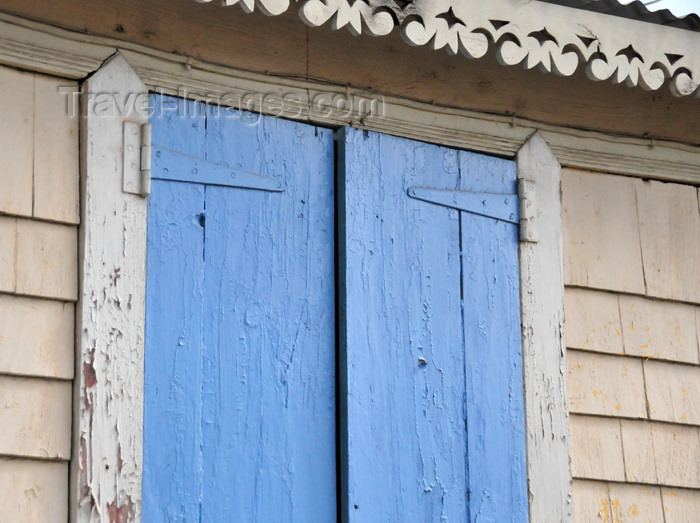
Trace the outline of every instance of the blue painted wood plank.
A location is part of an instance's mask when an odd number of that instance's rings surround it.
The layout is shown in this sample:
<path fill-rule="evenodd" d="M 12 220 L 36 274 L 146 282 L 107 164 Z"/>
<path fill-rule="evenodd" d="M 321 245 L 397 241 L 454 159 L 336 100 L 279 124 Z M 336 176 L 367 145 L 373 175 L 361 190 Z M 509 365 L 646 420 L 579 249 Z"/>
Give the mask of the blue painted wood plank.
<path fill-rule="evenodd" d="M 282 194 L 207 186 L 206 285 L 204 378 L 202 392 L 204 481 L 202 499 L 202 521 L 291 521 L 332 522 L 336 520 L 335 372 L 334 177 L 332 131 L 266 117 L 254 128 L 241 121 L 210 119 L 208 123 L 207 155 L 210 160 L 259 173 L 282 182 L 286 188 Z"/>
<path fill-rule="evenodd" d="M 409 198 L 405 190 L 415 185 L 456 189 L 460 186 L 456 151 L 386 136 L 346 128 L 340 142 L 342 161 L 343 209 L 341 267 L 344 286 L 341 296 L 345 306 L 341 341 L 343 381 L 346 392 L 345 418 L 342 430 L 347 431 L 344 453 L 347 494 L 345 520 L 352 522 L 383 521 L 468 521 L 465 455 L 466 450 L 464 360 L 461 319 L 458 211 Z"/>
<path fill-rule="evenodd" d="M 202 361 L 202 295 L 204 280 L 204 262 L 202 255 L 204 236 L 198 218 L 204 211 L 204 187 L 191 184 L 161 182 L 156 180 L 153 184 L 149 204 L 147 268 L 145 380 L 144 401 L 144 428 L 143 521 L 198 522 L 201 484 L 201 408 L 200 397 Z"/>
<path fill-rule="evenodd" d="M 524 422 L 524 398 L 522 364 L 518 254 L 518 230 L 514 225 L 461 212 L 462 265 L 464 304 L 464 335 L 466 352 L 467 418 L 471 522 L 527 522 L 528 516 Z M 490 192 L 515 192 L 517 184 L 515 162 L 466 152 L 459 152 L 460 189 L 472 191 L 479 190 Z"/>
<path fill-rule="evenodd" d="M 409 198 L 405 191 L 414 185 L 444 190 L 515 193 L 515 163 L 345 128 L 340 140 L 343 193 L 341 197 L 341 301 L 346 307 L 341 319 L 341 382 L 346 399 L 341 430 L 347 430 L 342 449 L 344 459 L 343 476 L 348 485 L 345 519 L 349 521 L 527 521 L 525 483 L 518 280 L 517 229 L 514 225 Z"/>
<path fill-rule="evenodd" d="M 149 209 L 148 319 L 146 384 L 148 412 L 145 424 L 144 521 L 298 521 L 331 522 L 336 521 L 334 201 L 333 131 L 272 119 L 261 119 L 255 128 L 246 120 L 171 117 L 153 118 L 154 144 L 165 144 L 160 159 L 165 167 L 182 168 L 182 155 L 166 152 L 169 147 L 198 158 L 205 169 L 211 162 L 257 173 L 285 185 L 285 192 L 268 192 L 155 179 Z M 193 336 L 199 340 L 196 350 L 168 352 L 161 347 L 170 342 L 194 345 Z M 180 192 L 196 190 L 199 204 L 190 208 Z M 186 295 L 177 289 L 196 279 L 198 291 Z M 184 384 L 174 369 L 190 378 Z"/>
<path fill-rule="evenodd" d="M 151 110 L 152 140 L 153 146 L 158 146 L 185 154 L 205 159 L 206 121 L 206 108 L 204 104 L 190 100 L 185 100 L 170 96 L 164 96 L 152 94 L 150 98 Z"/>

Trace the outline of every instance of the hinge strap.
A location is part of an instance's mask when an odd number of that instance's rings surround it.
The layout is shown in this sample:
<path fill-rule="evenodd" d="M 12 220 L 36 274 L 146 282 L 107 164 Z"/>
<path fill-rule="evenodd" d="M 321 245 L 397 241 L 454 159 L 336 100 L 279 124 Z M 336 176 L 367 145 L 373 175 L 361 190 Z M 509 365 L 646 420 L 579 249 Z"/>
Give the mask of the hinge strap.
<path fill-rule="evenodd" d="M 417 187 L 413 187 L 407 190 L 409 197 L 416 199 L 466 212 L 515 224 L 519 224 L 519 206 L 517 194 L 474 192 L 457 190 L 448 190 Z"/>
<path fill-rule="evenodd" d="M 140 161 L 141 181 L 141 196 L 146 197 L 150 194 L 151 188 L 151 151 L 152 131 L 150 123 L 142 124 L 141 131 L 141 157 Z"/>
<path fill-rule="evenodd" d="M 156 146 L 153 151 L 154 162 L 153 167 L 153 178 L 157 179 L 241 188 L 252 189 L 274 192 L 283 192 L 285 189 L 282 181 L 258 174 L 227 166 L 160 147 Z"/>
<path fill-rule="evenodd" d="M 124 121 L 123 144 L 123 192 L 147 197 L 150 193 L 151 157 L 151 126 L 147 123 L 143 124 L 131 121 Z"/>
<path fill-rule="evenodd" d="M 536 192 L 536 186 L 534 180 L 524 179 L 518 179 L 518 192 L 520 200 L 520 229 L 519 233 L 521 242 L 538 243 L 538 237 L 536 223 L 536 210 L 537 210 L 535 198 Z"/>

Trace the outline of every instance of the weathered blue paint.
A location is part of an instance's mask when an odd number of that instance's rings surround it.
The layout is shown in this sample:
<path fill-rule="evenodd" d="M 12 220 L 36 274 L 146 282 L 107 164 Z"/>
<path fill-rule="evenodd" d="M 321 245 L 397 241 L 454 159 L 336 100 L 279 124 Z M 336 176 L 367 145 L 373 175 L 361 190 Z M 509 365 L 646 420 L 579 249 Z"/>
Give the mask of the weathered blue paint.
<path fill-rule="evenodd" d="M 169 521 L 198 521 L 202 473 L 199 451 L 201 440 L 201 408 L 200 395 L 203 325 L 201 297 L 204 283 L 203 234 L 198 218 L 204 210 L 204 187 L 192 184 L 170 183 L 153 180 L 149 203 L 147 302 L 145 372 L 143 505 L 142 518 L 144 522 Z"/>
<path fill-rule="evenodd" d="M 464 343 L 466 358 L 468 466 L 471 522 L 524 522 L 528 521 L 523 379 L 521 341 L 519 265 L 518 260 L 518 228 L 512 224 L 463 212 L 460 216 L 461 224 L 462 282 L 464 301 Z M 483 191 L 489 193 L 516 193 L 516 162 L 462 152 L 459 156 L 460 166 L 460 189 L 466 191 Z"/>
<path fill-rule="evenodd" d="M 144 521 L 332 521 L 336 519 L 334 205 L 333 135 L 330 130 L 264 117 L 254 127 L 239 119 L 199 115 L 195 117 L 161 117 L 153 119 L 154 145 L 161 147 L 154 179 L 163 168 L 189 183 L 155 180 L 149 206 L 144 459 Z M 201 159 L 198 165 L 205 169 L 210 162 L 265 177 L 283 185 L 282 193 L 202 184 L 211 179 L 182 160 L 182 154 Z M 182 153 L 168 156 L 166 148 Z"/>
<path fill-rule="evenodd" d="M 476 522 L 527 521 L 522 376 L 520 349 L 517 243 L 516 225 L 417 200 L 406 195 L 410 187 L 501 193 L 515 193 L 515 168 L 511 162 L 346 128 L 340 135 L 340 232 L 341 304 L 341 391 L 343 482 L 346 489 L 344 519 L 351 522 L 382 521 L 471 521 Z"/>

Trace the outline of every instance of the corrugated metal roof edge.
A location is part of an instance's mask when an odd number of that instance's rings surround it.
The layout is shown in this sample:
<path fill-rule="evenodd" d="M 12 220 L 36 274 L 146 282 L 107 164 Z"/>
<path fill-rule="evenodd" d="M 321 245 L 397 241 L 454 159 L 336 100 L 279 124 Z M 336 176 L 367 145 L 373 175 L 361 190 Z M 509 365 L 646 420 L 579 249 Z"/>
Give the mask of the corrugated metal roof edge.
<path fill-rule="evenodd" d="M 616 0 L 538 0 L 543 2 L 575 8 L 651 23 L 700 32 L 700 15 L 693 13 L 679 18 L 667 9 L 655 11 L 649 10 L 643 2 L 637 0 L 628 4 L 622 4 Z"/>

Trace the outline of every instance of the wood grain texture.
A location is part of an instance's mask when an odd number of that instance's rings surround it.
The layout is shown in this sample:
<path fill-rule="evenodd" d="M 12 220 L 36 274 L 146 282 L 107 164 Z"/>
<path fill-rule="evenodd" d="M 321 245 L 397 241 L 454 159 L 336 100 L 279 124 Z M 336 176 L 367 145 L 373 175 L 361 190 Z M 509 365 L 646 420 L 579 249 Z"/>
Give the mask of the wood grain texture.
<path fill-rule="evenodd" d="M 2 160 L 0 167 L 0 183 L 2 187 L 0 194 L 0 212 L 26 216 L 31 216 L 33 207 L 33 156 L 34 134 L 34 81 L 35 75 L 0 66 L 0 90 L 5 93 L 12 93 L 12 96 L 6 96 L 0 103 L 0 116 L 3 122 L 13 122 L 13 125 L 5 125 L 0 128 L 0 153 Z"/>
<path fill-rule="evenodd" d="M 0 417 L 3 421 L 0 425 L 0 454 L 47 459 L 69 460 L 71 456 L 71 386 L 70 382 L 4 376 L 0 376 Z"/>
<path fill-rule="evenodd" d="M 656 486 L 648 486 L 617 484 L 609 484 L 610 498 L 613 510 L 613 521 L 621 523 L 646 522 L 655 522 L 665 521 L 660 488 Z"/>
<path fill-rule="evenodd" d="M 199 221 L 205 210 L 204 186 L 182 183 L 168 183 L 157 179 L 163 169 L 178 169 L 178 165 L 164 159 L 166 167 L 155 170 L 148 206 L 147 266 L 146 271 L 146 342 L 144 358 L 144 414 L 142 519 L 147 520 L 198 520 L 201 512 L 202 478 L 202 407 L 201 402 L 203 338 L 204 231 Z M 152 98 L 152 102 L 157 100 L 155 116 L 151 119 L 153 143 L 171 148 L 182 148 L 184 153 L 204 157 L 205 113 L 185 113 L 193 108 L 174 99 L 160 100 Z"/>
<path fill-rule="evenodd" d="M 697 518 L 697 511 L 700 504 L 700 490 L 678 489 L 662 488 L 662 495 L 665 517 L 667 522 L 682 523 L 693 523 Z"/>
<path fill-rule="evenodd" d="M 520 242 L 523 363 L 527 436 L 528 489 L 531 521 L 571 521 L 571 468 L 569 462 L 569 439 L 564 328 L 564 277 L 562 241 L 561 167 L 540 133 L 532 136 L 519 152 L 517 158 L 518 178 L 533 181 L 537 205 L 533 226 L 538 239 L 536 243 Z"/>
<path fill-rule="evenodd" d="M 572 502 L 575 509 L 574 518 L 574 523 L 589 523 L 593 522 L 606 523 L 612 523 L 611 515 L 612 509 L 610 499 L 608 483 L 599 481 L 579 480 L 573 480 L 573 498 Z"/>
<path fill-rule="evenodd" d="M 54 523 L 65 523 L 67 519 L 68 491 L 68 463 L 15 459 L 0 459 L 0 483 L 3 487 L 0 491 L 0 520 L 6 523 L 22 523 L 31 522 Z"/>
<path fill-rule="evenodd" d="M 601 289 L 644 294 L 646 290 L 642 259 L 635 187 L 636 180 L 629 178 L 570 169 L 565 169 L 562 174 L 562 186 L 564 261 L 566 284 Z"/>
<path fill-rule="evenodd" d="M 700 489 L 700 428 L 677 425 L 658 424 L 654 423 L 651 428 L 652 440 L 659 485 L 686 487 Z"/>
<path fill-rule="evenodd" d="M 468 482 L 471 521 L 528 521 L 523 379 L 521 339 L 519 244 L 518 228 L 509 223 L 464 212 L 460 212 L 462 307 L 465 354 Z M 516 162 L 463 152 L 459 152 L 459 186 L 461 190 L 506 194 L 516 194 Z"/>
<path fill-rule="evenodd" d="M 331 84 L 322 80 L 300 76 L 273 75 L 204 61 L 177 53 L 167 53 L 136 43 L 115 40 L 108 37 L 77 33 L 0 12 L 0 31 L 7 36 L 0 43 L 0 61 L 18 67 L 71 78 L 83 78 L 97 69 L 102 61 L 118 50 L 125 55 L 149 88 L 177 96 L 185 90 L 205 98 L 256 93 L 296 94 L 302 102 L 302 115 L 293 110 L 288 116 L 333 126 L 346 125 L 360 126 L 367 129 L 491 154 L 512 156 L 535 130 L 540 130 L 562 165 L 646 178 L 697 183 L 700 178 L 696 147 L 648 138 L 597 133 L 501 113 L 479 113 L 456 106 L 443 106 L 377 91 L 373 94 L 355 86 Z M 385 109 L 381 117 L 359 118 L 355 111 L 342 116 L 336 112 L 327 115 L 305 104 L 319 94 L 353 101 L 381 95 Z M 278 103 L 267 103 L 261 112 L 276 115 L 280 112 Z"/>
<path fill-rule="evenodd" d="M 154 143 L 219 164 L 257 173 L 283 182 L 283 193 L 200 184 L 208 176 L 195 170 L 186 173 L 194 184 L 155 180 L 150 205 L 147 329 L 144 498 L 144 518 L 256 521 L 336 521 L 335 384 L 335 333 L 333 131 L 276 119 L 254 117 L 254 121 L 217 118 L 211 113 L 193 118 L 154 118 Z M 162 148 L 156 178 L 188 166 Z M 183 281 L 175 289 L 167 284 L 174 279 Z"/>
<path fill-rule="evenodd" d="M 647 422 L 642 422 L 624 419 L 620 421 L 621 428 L 621 432 L 624 444 L 625 476 L 627 481 L 637 483 L 656 484 L 658 483 L 652 438 L 652 424 Z"/>
<path fill-rule="evenodd" d="M 122 152 L 123 124 L 125 117 L 137 122 L 146 122 L 145 116 L 132 111 L 128 114 L 100 114 L 90 111 L 83 123 L 81 134 L 81 216 L 79 261 L 81 281 L 76 330 L 79 334 L 77 342 L 78 373 L 75 380 L 76 410 L 74 421 L 73 460 L 71 470 L 71 517 L 79 523 L 104 519 L 140 520 L 143 405 L 143 352 L 146 242 L 146 200 L 122 192 Z M 83 93 L 115 93 L 123 101 L 128 95 L 147 92 L 143 84 L 120 55 L 115 55 L 83 85 Z"/>
<path fill-rule="evenodd" d="M 14 292 L 16 288 L 16 255 L 17 233 L 17 219 L 3 216 L 0 216 L 0 291 L 9 292 Z"/>
<path fill-rule="evenodd" d="M 35 74 L 34 91 L 34 135 L 33 158 L 33 217 L 72 224 L 79 224 L 79 119 L 77 115 L 70 115 L 66 101 L 66 94 L 59 93 L 59 87 L 78 89 L 75 83 Z"/>
<path fill-rule="evenodd" d="M 408 47 L 397 32 L 381 38 L 355 37 L 345 31 L 331 31 L 330 27 L 308 28 L 299 20 L 295 9 L 270 19 L 258 11 L 247 16 L 237 7 L 223 9 L 215 2 L 203 4 L 185 0 L 176 2 L 157 0 L 145 6 L 136 0 L 122 0 L 118 2 L 81 0 L 65 3 L 42 0 L 19 4 L 10 0 L 1 0 L 0 10 L 85 33 L 110 37 L 116 41 L 133 42 L 166 52 L 174 52 L 209 62 L 253 71 L 316 79 L 340 85 L 351 85 L 401 97 L 500 114 L 511 114 L 553 124 L 642 136 L 646 133 L 651 136 L 693 143 L 700 143 L 700 124 L 697 117 L 697 103 L 691 97 L 677 98 L 665 89 L 650 93 L 604 82 L 592 83 L 582 70 L 567 78 L 545 75 L 535 70 L 523 71 L 515 67 L 501 67 L 491 53 L 481 60 L 469 61 L 424 47 Z M 170 13 L 166 23 L 162 12 Z"/>
<path fill-rule="evenodd" d="M 698 364 L 698 335 L 694 316 L 697 308 L 691 305 L 631 296 L 619 296 L 620 318 L 625 345 L 625 354 L 694 364 Z"/>
<path fill-rule="evenodd" d="M 698 356 L 700 362 L 700 307 L 696 307 L 696 328 L 698 343 Z"/>
<path fill-rule="evenodd" d="M 620 421 L 617 419 L 572 415 L 570 419 L 571 441 L 571 464 L 573 477 L 577 479 L 591 479 L 617 481 L 625 482 L 625 465 L 620 426 Z"/>
<path fill-rule="evenodd" d="M 341 397 L 345 399 L 343 428 L 348 433 L 344 446 L 347 521 L 366 521 L 371 519 L 480 521 L 527 520 L 518 307 L 517 235 L 515 227 L 485 218 L 460 218 L 458 211 L 408 198 L 406 191 L 411 186 L 471 190 L 497 187 L 503 193 L 514 191 L 515 175 L 512 163 L 362 131 L 344 129 L 340 140 L 341 194 L 341 301 L 345 306 L 341 318 Z M 461 302 L 460 279 L 465 297 Z"/>
<path fill-rule="evenodd" d="M 625 451 L 625 465 L 628 481 L 656 484 L 666 486 L 696 488 L 700 488 L 700 440 L 697 427 L 662 423 L 622 420 L 622 434 Z"/>
<path fill-rule="evenodd" d="M 641 244 L 648 295 L 656 297 L 695 303 L 700 303 L 700 280 L 697 276 L 697 269 L 700 262 L 700 211 L 698 207 L 697 188 L 689 186 L 651 181 L 637 181 L 635 185 L 639 216 L 639 225 Z"/>
<path fill-rule="evenodd" d="M 646 360 L 644 364 L 645 377 L 650 419 L 662 421 L 700 426 L 700 367 L 696 366 L 666 363 Z"/>
<path fill-rule="evenodd" d="M 0 373 L 66 379 L 72 379 L 74 374 L 74 304 L 48 300 L 0 295 Z"/>
<path fill-rule="evenodd" d="M 77 228 L 73 226 L 43 222 L 26 219 L 17 219 L 16 273 L 16 293 L 75 302 L 78 294 L 78 269 L 77 265 L 78 251 Z"/>
<path fill-rule="evenodd" d="M 566 335 L 566 343 L 567 347 L 614 354 L 625 354 L 625 347 L 623 341 L 620 314 L 619 296 L 613 293 L 599 292 L 586 289 L 568 288 L 565 291 Z"/>
<path fill-rule="evenodd" d="M 567 353 L 567 366 L 568 400 L 570 412 L 598 415 L 635 418 L 647 418 L 647 413 L 644 373 L 642 367 L 642 360 L 635 358 L 629 358 L 588 353 L 569 349 Z"/>
<path fill-rule="evenodd" d="M 146 520 L 198 520 L 200 511 L 202 471 L 201 466 L 201 382 L 203 326 L 202 293 L 204 272 L 203 247 L 204 233 L 197 220 L 204 210 L 204 187 L 192 184 L 166 183 L 154 179 L 149 204 L 146 333 L 144 403 L 143 496 L 142 517 Z"/>

